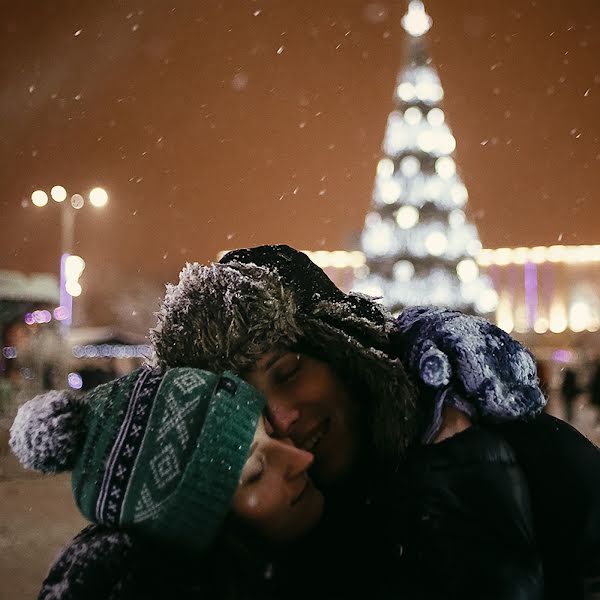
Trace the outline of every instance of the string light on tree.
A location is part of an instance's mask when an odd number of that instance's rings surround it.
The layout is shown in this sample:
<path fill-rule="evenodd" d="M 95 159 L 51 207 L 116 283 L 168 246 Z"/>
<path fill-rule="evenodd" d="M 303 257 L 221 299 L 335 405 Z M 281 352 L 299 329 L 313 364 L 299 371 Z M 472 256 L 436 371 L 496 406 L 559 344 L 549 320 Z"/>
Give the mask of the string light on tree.
<path fill-rule="evenodd" d="M 406 59 L 393 88 L 393 107 L 388 116 L 382 148 L 383 154 L 377 164 L 371 209 L 366 217 L 360 243 L 367 265 L 354 280 L 354 290 L 366 293 L 377 289 L 388 307 L 395 313 L 405 306 L 417 304 L 439 304 L 471 312 L 490 313 L 499 299 L 488 278 L 481 274 L 474 258 L 482 247 L 475 225 L 470 222 L 465 212 L 469 194 L 461 179 L 455 158 L 456 141 L 447 123 L 447 116 L 440 105 L 444 95 L 444 90 L 427 50 L 425 36 L 434 23 L 420 0 L 411 0 L 401 22 L 406 35 Z"/>

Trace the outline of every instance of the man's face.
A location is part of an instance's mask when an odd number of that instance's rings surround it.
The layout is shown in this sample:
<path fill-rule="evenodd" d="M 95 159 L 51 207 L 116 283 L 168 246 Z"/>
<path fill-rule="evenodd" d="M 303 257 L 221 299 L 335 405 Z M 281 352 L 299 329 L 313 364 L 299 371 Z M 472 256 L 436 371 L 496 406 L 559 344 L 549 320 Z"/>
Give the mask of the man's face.
<path fill-rule="evenodd" d="M 318 485 L 327 485 L 339 482 L 354 465 L 359 443 L 359 419 L 357 403 L 353 401 L 350 392 L 344 383 L 328 364 L 307 355 L 286 351 L 273 351 L 262 357 L 243 377 L 266 396 L 268 418 L 276 436 L 291 439 L 295 445 L 314 454 L 315 458 L 311 473 Z"/>

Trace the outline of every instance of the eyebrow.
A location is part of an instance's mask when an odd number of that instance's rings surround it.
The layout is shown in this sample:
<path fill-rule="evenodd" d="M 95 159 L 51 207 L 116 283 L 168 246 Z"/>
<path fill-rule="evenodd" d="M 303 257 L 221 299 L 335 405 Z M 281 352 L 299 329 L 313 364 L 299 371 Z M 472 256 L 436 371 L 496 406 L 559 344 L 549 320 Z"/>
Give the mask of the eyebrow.
<path fill-rule="evenodd" d="M 273 365 L 275 363 L 284 355 L 288 352 L 287 351 L 281 350 L 276 353 L 271 357 L 269 359 L 265 364 L 260 367 L 260 371 L 264 372 L 268 371 Z"/>

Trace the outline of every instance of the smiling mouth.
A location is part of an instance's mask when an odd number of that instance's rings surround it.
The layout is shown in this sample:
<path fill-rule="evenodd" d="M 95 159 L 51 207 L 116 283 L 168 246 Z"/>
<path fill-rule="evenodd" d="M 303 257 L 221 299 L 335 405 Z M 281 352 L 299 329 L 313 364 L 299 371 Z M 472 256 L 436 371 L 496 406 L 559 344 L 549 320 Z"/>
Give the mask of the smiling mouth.
<path fill-rule="evenodd" d="M 322 423 L 304 442 L 301 446 L 301 448 L 307 451 L 314 453 L 319 444 L 322 439 L 328 432 L 330 428 L 330 419 L 328 419 Z"/>

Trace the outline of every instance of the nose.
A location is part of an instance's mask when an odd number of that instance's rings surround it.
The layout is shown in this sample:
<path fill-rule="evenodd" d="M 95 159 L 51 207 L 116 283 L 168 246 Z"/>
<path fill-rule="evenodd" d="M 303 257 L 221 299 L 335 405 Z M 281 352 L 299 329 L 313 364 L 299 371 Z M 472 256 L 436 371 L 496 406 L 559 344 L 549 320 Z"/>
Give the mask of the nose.
<path fill-rule="evenodd" d="M 277 398 L 273 397 L 267 397 L 267 407 L 268 419 L 276 435 L 280 437 L 293 437 L 293 428 L 299 419 L 300 414 L 298 410 L 286 403 L 281 401 Z"/>
<path fill-rule="evenodd" d="M 285 479 L 292 480 L 306 472 L 314 461 L 314 455 L 310 452 L 295 446 L 291 440 L 287 439 L 272 439 L 272 452 L 277 454 L 278 458 L 284 469 Z"/>

